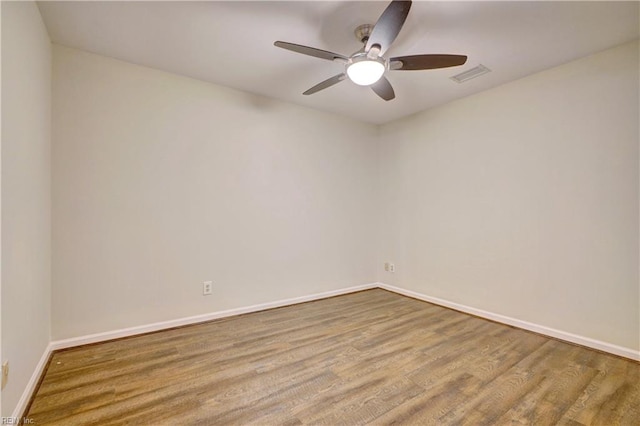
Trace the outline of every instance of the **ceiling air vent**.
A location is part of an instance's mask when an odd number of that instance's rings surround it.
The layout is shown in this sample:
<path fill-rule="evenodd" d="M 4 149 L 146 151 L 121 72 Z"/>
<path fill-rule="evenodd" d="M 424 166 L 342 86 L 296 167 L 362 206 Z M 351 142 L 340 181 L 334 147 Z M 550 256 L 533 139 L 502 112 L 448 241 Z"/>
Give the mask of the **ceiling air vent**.
<path fill-rule="evenodd" d="M 458 83 L 462 83 L 492 71 L 482 64 L 481 63 L 480 65 L 463 72 L 449 78 Z"/>

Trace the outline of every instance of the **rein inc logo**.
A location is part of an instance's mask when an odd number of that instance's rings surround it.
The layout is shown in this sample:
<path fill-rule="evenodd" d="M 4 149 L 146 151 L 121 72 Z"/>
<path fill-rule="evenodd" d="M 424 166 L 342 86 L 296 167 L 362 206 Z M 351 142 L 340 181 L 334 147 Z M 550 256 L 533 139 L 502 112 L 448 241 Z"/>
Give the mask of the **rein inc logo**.
<path fill-rule="evenodd" d="M 34 419 L 26 417 L 21 418 L 19 417 L 1 417 L 1 424 L 4 425 L 17 425 L 22 424 L 24 425 L 35 424 L 35 423 Z"/>

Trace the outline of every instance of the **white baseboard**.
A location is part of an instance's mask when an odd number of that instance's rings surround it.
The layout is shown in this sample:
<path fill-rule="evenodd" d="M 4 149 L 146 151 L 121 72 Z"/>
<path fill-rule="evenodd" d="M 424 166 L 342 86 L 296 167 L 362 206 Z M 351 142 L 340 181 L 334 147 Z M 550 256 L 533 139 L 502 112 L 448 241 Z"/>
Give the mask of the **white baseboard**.
<path fill-rule="evenodd" d="M 28 404 L 43 373 L 52 352 L 52 346 L 50 343 L 45 349 L 28 382 L 23 393 L 20 398 L 13 412 L 12 418 L 16 419 L 21 419 L 24 414 Z"/>
<path fill-rule="evenodd" d="M 483 310 L 415 292 L 383 283 L 378 283 L 378 287 L 392 292 L 463 312 L 476 316 L 530 331 L 587 347 L 595 349 L 638 361 L 640 361 L 640 351 L 625 347 L 618 346 L 613 344 L 555 329 Z"/>
<path fill-rule="evenodd" d="M 50 344 L 52 350 L 56 350 L 115 339 L 187 325 L 195 324 L 221 318 L 260 311 L 327 298 L 370 289 L 378 287 L 378 283 L 371 283 L 362 285 L 293 298 L 233 309 L 177 319 L 122 329 L 88 335 L 67 339 L 54 341 Z"/>

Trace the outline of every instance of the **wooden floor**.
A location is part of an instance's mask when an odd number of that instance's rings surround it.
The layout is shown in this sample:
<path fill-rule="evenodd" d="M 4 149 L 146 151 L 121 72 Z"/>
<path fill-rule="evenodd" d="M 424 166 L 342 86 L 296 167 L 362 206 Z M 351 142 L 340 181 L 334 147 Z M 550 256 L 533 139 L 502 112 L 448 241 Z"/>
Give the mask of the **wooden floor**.
<path fill-rule="evenodd" d="M 491 322 L 377 289 L 130 338 L 55 353 L 27 415 L 38 425 L 167 425 L 254 424 L 267 425 L 326 424 L 492 425 L 496 424 L 565 425 L 640 425 L 640 364 Z"/>

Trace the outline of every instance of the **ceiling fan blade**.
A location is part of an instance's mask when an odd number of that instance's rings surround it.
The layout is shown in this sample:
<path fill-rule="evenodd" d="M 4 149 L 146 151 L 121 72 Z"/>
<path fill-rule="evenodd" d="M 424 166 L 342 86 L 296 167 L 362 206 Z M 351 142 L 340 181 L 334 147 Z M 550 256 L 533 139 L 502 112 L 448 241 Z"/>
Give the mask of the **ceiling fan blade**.
<path fill-rule="evenodd" d="M 425 54 L 423 55 L 417 55 L 397 57 L 390 59 L 390 69 L 395 70 L 422 70 L 444 68 L 462 65 L 466 62 L 468 56 L 462 55 L 436 54 Z"/>
<path fill-rule="evenodd" d="M 303 95 L 310 95 L 327 88 L 336 84 L 344 80 L 346 76 L 343 72 L 326 80 L 314 86 L 303 93 Z"/>
<path fill-rule="evenodd" d="M 338 59 L 345 60 L 346 62 L 349 58 L 343 55 L 319 49 L 301 45 L 280 41 L 275 41 L 274 45 L 281 48 L 295 52 L 315 57 L 332 61 Z"/>
<path fill-rule="evenodd" d="M 386 101 L 391 100 L 395 98 L 395 94 L 393 88 L 388 80 L 384 76 L 371 86 L 372 90 L 379 96 Z"/>
<path fill-rule="evenodd" d="M 370 35 L 365 48 L 367 52 L 375 45 L 379 45 L 381 50 L 380 56 L 388 49 L 399 33 L 408 15 L 411 5 L 411 1 L 406 1 L 394 0 L 384 11 L 376 23 Z"/>

